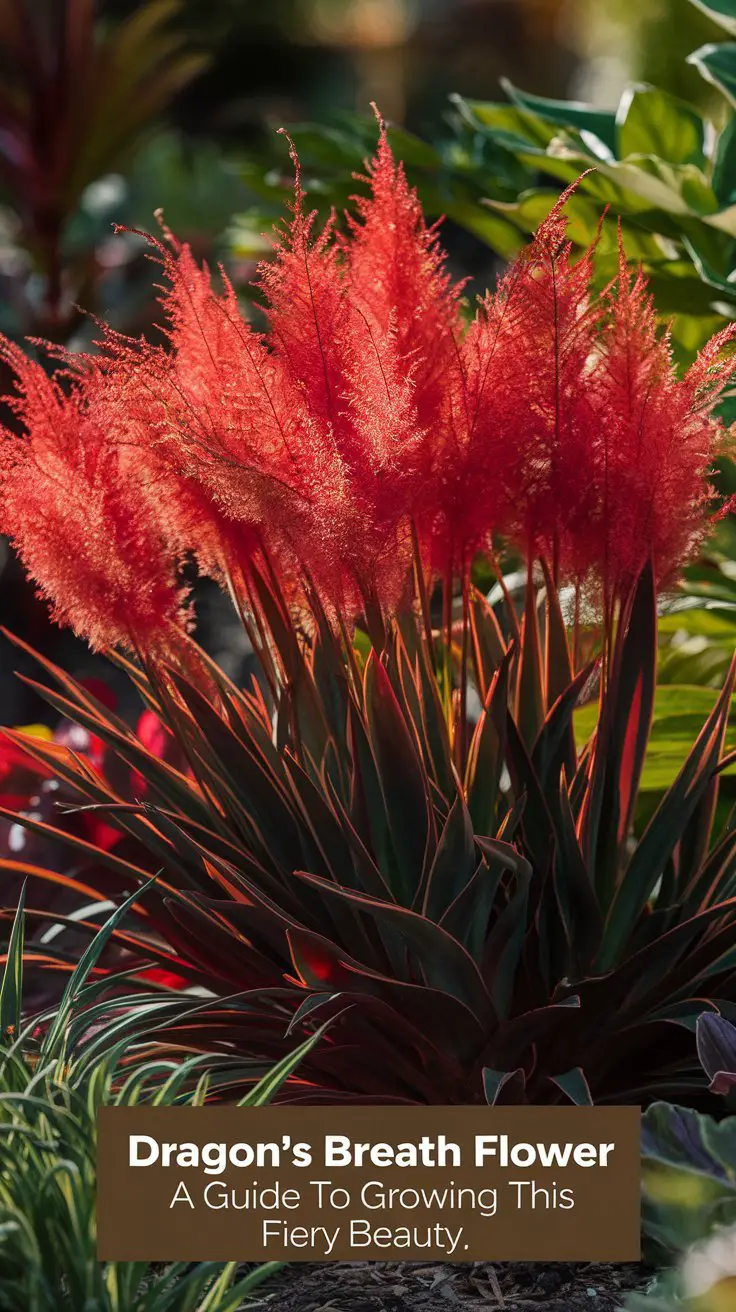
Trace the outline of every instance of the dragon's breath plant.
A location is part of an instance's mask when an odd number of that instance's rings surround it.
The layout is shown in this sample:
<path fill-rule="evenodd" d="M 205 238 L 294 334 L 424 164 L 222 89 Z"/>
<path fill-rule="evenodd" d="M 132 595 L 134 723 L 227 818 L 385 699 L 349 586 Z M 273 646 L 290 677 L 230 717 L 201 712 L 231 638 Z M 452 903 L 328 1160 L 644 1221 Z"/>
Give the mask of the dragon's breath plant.
<path fill-rule="evenodd" d="M 248 1057 L 250 1077 L 287 1051 L 287 1031 L 333 1021 L 282 1097 L 436 1102 L 646 1099 L 700 1088 L 693 1028 L 711 998 L 726 1011 L 736 1003 L 736 836 L 721 797 L 733 671 L 676 778 L 648 818 L 637 805 L 654 705 L 658 597 L 695 553 L 718 507 L 707 476 L 725 435 L 713 409 L 733 367 L 725 330 L 679 378 L 641 277 L 621 258 L 616 279 L 601 295 L 592 291 L 593 249 L 574 262 L 561 200 L 516 262 L 473 312 L 447 274 L 442 253 L 382 129 L 369 187 L 342 234 L 305 214 L 298 170 L 292 215 L 259 279 L 267 328 L 259 333 L 244 319 L 226 278 L 221 292 L 167 232 L 154 249 L 163 269 L 167 346 L 159 348 L 105 331 L 98 356 L 66 359 L 57 380 L 8 343 L 3 349 L 20 379 L 14 405 L 23 433 L 6 435 L 1 457 L 4 525 L 57 616 L 125 666 L 167 742 L 157 755 L 82 687 L 45 661 L 50 704 L 94 734 L 127 771 L 102 771 L 68 750 L 16 735 L 14 740 L 126 839 L 108 847 L 25 814 L 17 822 L 71 850 L 70 872 L 32 870 L 81 897 L 116 900 L 159 875 L 110 942 L 134 975 L 155 964 L 211 994 L 195 1015 L 187 992 L 168 994 L 172 1009 L 149 1044 Z M 178 566 L 189 552 L 229 590 L 261 662 L 262 681 L 237 689 L 186 634 L 189 615 Z M 526 607 L 494 609 L 474 585 L 479 563 L 505 587 L 500 556 L 508 547 L 526 562 Z M 576 742 L 575 709 L 599 698 L 594 734 Z M 29 946 L 45 967 L 67 963 L 63 946 L 46 938 Z"/>

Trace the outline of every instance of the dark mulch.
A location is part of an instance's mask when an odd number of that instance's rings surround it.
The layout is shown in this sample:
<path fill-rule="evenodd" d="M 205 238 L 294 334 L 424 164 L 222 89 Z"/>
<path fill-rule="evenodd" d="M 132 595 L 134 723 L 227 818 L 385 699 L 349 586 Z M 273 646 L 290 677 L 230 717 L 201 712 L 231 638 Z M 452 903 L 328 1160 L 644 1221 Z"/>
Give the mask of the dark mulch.
<path fill-rule="evenodd" d="M 286 1268 L 259 1291 L 267 1295 L 269 1308 L 277 1312 L 411 1312 L 415 1309 L 432 1312 L 497 1312 L 619 1312 L 629 1292 L 645 1286 L 652 1273 L 640 1264 L 507 1263 L 447 1264 L 334 1263 L 308 1265 L 296 1264 Z"/>

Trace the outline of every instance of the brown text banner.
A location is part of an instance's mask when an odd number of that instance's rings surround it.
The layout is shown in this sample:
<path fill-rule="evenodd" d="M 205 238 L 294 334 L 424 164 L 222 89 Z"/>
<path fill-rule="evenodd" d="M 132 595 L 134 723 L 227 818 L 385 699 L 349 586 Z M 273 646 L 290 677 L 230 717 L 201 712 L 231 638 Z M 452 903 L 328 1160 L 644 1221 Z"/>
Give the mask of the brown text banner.
<path fill-rule="evenodd" d="M 104 1260 L 405 1260 L 409 1261 L 552 1260 L 628 1261 L 640 1256 L 640 1115 L 635 1107 L 368 1107 L 158 1108 L 102 1108 L 98 1124 L 98 1253 Z"/>

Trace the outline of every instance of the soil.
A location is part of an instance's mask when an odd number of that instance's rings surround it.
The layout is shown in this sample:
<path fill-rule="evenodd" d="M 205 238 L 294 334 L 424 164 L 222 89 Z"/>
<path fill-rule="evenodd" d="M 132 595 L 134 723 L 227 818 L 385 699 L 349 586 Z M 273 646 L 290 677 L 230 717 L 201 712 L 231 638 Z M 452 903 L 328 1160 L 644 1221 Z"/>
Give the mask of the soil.
<path fill-rule="evenodd" d="M 332 1263 L 328 1264 L 296 1264 L 284 1269 L 258 1292 L 266 1295 L 268 1306 L 276 1312 L 413 1312 L 414 1308 L 429 1312 L 511 1312 L 616 1312 L 623 1307 L 628 1293 L 644 1287 L 653 1273 L 641 1264 L 505 1263 L 449 1264 Z"/>

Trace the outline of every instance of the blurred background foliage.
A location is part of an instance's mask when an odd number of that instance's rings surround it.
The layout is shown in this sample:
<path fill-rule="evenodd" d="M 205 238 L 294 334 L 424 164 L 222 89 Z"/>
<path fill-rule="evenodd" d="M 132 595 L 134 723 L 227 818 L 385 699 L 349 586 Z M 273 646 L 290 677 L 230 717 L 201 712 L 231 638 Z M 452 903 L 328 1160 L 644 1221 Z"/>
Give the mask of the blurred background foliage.
<path fill-rule="evenodd" d="M 204 260 L 222 261 L 246 298 L 257 262 L 270 247 L 263 234 L 282 213 L 292 182 L 286 143 L 275 129 L 287 124 L 300 150 L 310 201 L 324 214 L 345 207 L 376 138 L 370 102 L 377 101 L 430 216 L 445 215 L 443 236 L 455 275 L 471 277 L 467 294 L 486 288 L 571 180 L 592 167 L 570 203 L 571 235 L 581 245 L 592 239 L 604 204 L 612 207 L 602 232 L 597 261 L 601 284 L 612 274 L 619 214 L 629 255 L 645 265 L 683 367 L 706 338 L 736 312 L 736 0 L 493 0 L 271 0 L 267 6 L 232 0 L 0 0 L 0 329 L 17 338 L 42 336 L 79 350 L 94 341 L 94 315 L 129 333 L 154 332 L 156 271 L 139 230 L 156 231 L 156 214 Z M 660 678 L 672 688 L 719 685 L 736 635 L 736 527 L 724 520 L 662 625 Z M 6 547 L 0 577 L 1 621 L 81 678 L 100 673 L 100 662 L 72 637 L 53 629 Z M 250 655 L 217 590 L 199 584 L 200 635 L 230 674 L 240 675 Z M 39 706 L 13 675 L 19 656 L 0 643 L 0 722 L 17 724 L 38 719 Z M 725 460 L 718 476 L 723 492 L 736 492 L 734 466 Z M 727 399 L 726 418 L 736 417 L 736 401 Z"/>

